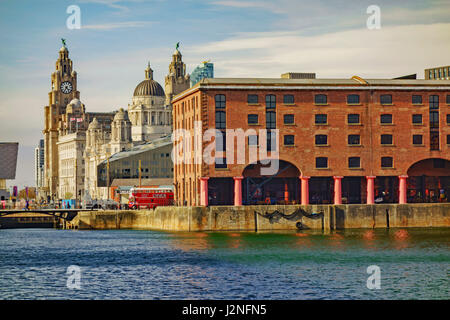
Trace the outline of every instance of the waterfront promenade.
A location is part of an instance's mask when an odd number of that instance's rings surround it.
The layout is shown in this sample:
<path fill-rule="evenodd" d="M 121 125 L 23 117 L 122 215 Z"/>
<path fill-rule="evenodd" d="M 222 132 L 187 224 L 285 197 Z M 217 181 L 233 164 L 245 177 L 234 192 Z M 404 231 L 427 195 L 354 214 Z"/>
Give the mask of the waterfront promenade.
<path fill-rule="evenodd" d="M 362 228 L 431 227 L 450 227 L 450 203 L 440 203 L 438 204 L 401 204 L 357 205 L 313 205 L 307 206 L 295 205 L 233 206 L 189 207 L 158 207 L 154 210 L 133 210 L 85 212 L 81 212 L 68 224 L 68 228 L 83 229 L 138 229 L 176 231 L 263 231 L 286 230 L 334 230 L 358 228 Z"/>

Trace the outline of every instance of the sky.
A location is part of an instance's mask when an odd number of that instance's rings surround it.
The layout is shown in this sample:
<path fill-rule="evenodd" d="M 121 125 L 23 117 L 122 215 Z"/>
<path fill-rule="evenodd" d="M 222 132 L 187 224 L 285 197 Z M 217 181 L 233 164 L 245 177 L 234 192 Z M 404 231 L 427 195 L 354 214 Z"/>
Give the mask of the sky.
<path fill-rule="evenodd" d="M 81 98 L 88 111 L 110 111 L 128 107 L 135 87 L 144 77 L 144 69 L 149 61 L 154 72 L 154 79 L 163 85 L 175 44 L 180 41 L 180 49 L 189 74 L 201 61 L 212 60 L 216 77 L 257 77 L 278 78 L 284 72 L 315 72 L 318 78 L 348 78 L 357 75 L 367 78 L 389 78 L 415 73 L 422 79 L 425 68 L 450 64 L 450 0 L 359 0 L 274 0 L 264 1 L 214 0 L 210 1 L 190 0 L 81 0 L 77 1 L 51 0 L 0 0 L 0 141 L 19 141 L 19 155 L 16 180 L 9 181 L 7 185 L 34 186 L 34 149 L 42 135 L 44 111 L 50 89 L 50 75 L 54 70 L 62 37 L 66 40 L 73 66 L 78 74 L 78 88 Z M 65 11 L 71 5 L 78 5 L 81 13 L 81 29 L 67 29 L 66 22 L 70 15 Z M 369 29 L 366 24 L 372 13 L 366 11 L 371 4 L 380 7 L 380 29 Z"/>

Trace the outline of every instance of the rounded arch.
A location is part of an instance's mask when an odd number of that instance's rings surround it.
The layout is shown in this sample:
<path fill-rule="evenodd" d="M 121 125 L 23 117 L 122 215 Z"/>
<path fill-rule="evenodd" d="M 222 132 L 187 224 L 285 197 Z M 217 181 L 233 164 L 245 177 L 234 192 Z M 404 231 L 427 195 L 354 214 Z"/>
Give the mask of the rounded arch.
<path fill-rule="evenodd" d="M 292 177 L 296 177 L 298 178 L 301 174 L 301 170 L 294 164 L 288 161 L 277 159 L 267 159 L 265 160 L 259 161 L 249 164 L 243 169 L 242 174 L 243 177 L 265 177 L 276 176 L 281 178 Z"/>
<path fill-rule="evenodd" d="M 243 169 L 242 174 L 243 180 L 242 197 L 244 204 L 291 204 L 300 202 L 300 178 L 301 173 L 300 169 L 292 163 L 284 160 L 271 159 L 255 162 L 248 165 Z"/>
<path fill-rule="evenodd" d="M 420 157 L 415 159 L 411 159 L 404 167 L 402 166 L 401 170 L 402 174 L 408 174 L 409 170 L 414 166 L 419 163 L 426 160 L 439 159 L 443 160 L 450 161 L 450 157 L 441 157 L 443 156 L 438 157 L 434 157 L 424 156 L 425 157 Z"/>
<path fill-rule="evenodd" d="M 427 158 L 415 162 L 407 168 L 407 176 L 420 176 L 424 175 L 431 176 L 450 176 L 450 160 L 442 158 Z"/>
<path fill-rule="evenodd" d="M 408 178 L 407 182 L 408 194 L 408 202 L 450 202 L 450 160 L 442 158 L 426 158 L 415 162 L 407 168 L 407 172 Z"/>

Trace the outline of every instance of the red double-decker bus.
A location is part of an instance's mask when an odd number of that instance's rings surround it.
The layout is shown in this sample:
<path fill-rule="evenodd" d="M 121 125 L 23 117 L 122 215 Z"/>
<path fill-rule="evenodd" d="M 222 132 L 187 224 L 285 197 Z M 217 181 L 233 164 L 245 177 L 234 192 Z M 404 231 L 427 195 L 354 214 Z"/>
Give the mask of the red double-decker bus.
<path fill-rule="evenodd" d="M 174 199 L 174 193 L 172 188 L 166 187 L 157 188 L 157 187 L 143 187 L 139 188 L 131 188 L 130 192 L 129 201 L 128 205 L 130 209 L 153 209 L 159 206 L 166 206 L 173 205 Z"/>

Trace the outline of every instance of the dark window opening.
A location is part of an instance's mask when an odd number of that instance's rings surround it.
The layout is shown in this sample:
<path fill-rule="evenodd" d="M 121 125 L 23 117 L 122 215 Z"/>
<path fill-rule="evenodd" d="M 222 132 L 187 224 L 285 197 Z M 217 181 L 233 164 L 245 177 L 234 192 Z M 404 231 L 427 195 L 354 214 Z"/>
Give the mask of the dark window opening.
<path fill-rule="evenodd" d="M 348 114 L 347 120 L 349 124 L 359 124 L 360 122 L 360 115 L 358 114 Z"/>
<path fill-rule="evenodd" d="M 248 124 L 258 124 L 258 115 L 256 114 L 249 114 L 248 117 Z"/>
<path fill-rule="evenodd" d="M 217 95 L 215 95 L 215 108 L 222 109 L 226 107 L 226 100 L 225 95 L 219 94 Z"/>
<path fill-rule="evenodd" d="M 258 95 L 248 95 L 247 103 L 248 102 L 250 104 L 254 104 L 258 103 Z"/>
<path fill-rule="evenodd" d="M 216 111 L 215 115 L 215 119 L 216 129 L 225 129 L 226 127 L 226 112 L 222 111 Z"/>
<path fill-rule="evenodd" d="M 294 115 L 292 114 L 288 114 L 284 115 L 284 124 L 294 124 Z"/>
<path fill-rule="evenodd" d="M 422 96 L 420 95 L 413 95 L 412 98 L 412 104 L 422 104 Z"/>
<path fill-rule="evenodd" d="M 429 108 L 432 109 L 438 109 L 439 107 L 439 96 L 437 95 L 431 95 L 429 98 Z"/>
<path fill-rule="evenodd" d="M 293 104 L 294 102 L 294 96 L 292 95 L 284 95 L 283 98 L 283 103 L 286 104 Z"/>
<path fill-rule="evenodd" d="M 422 115 L 420 114 L 413 114 L 412 117 L 412 123 L 415 124 L 422 124 Z"/>
<path fill-rule="evenodd" d="M 323 94 L 316 94 L 314 100 L 316 105 L 317 104 L 327 104 L 327 95 Z"/>
<path fill-rule="evenodd" d="M 328 168 L 328 158 L 326 157 L 317 157 L 316 160 L 316 168 Z"/>
<path fill-rule="evenodd" d="M 383 124 L 392 124 L 393 122 L 392 118 L 392 114 L 382 114 L 380 117 L 380 122 Z"/>
<path fill-rule="evenodd" d="M 348 135 L 348 144 L 351 145 L 360 145 L 360 135 Z"/>
<path fill-rule="evenodd" d="M 315 144 L 318 145 L 327 145 L 328 141 L 327 140 L 327 135 L 316 135 L 315 138 Z"/>
<path fill-rule="evenodd" d="M 275 129 L 276 127 L 276 113 L 274 112 L 266 112 L 266 128 L 269 129 Z"/>
<path fill-rule="evenodd" d="M 386 168 L 393 168 L 393 158 L 391 157 L 382 157 L 381 160 L 381 167 Z"/>
<path fill-rule="evenodd" d="M 325 114 L 316 114 L 315 117 L 315 124 L 327 124 L 327 115 Z"/>
<path fill-rule="evenodd" d="M 380 103 L 384 105 L 387 105 L 392 104 L 392 95 L 381 95 L 380 98 Z"/>
<path fill-rule="evenodd" d="M 294 135 L 285 135 L 284 138 L 284 145 L 294 145 Z"/>
<path fill-rule="evenodd" d="M 423 143 L 423 136 L 421 135 L 413 135 L 413 144 L 416 145 L 422 145 Z"/>
<path fill-rule="evenodd" d="M 276 96 L 274 95 L 266 95 L 266 108 L 271 109 L 277 108 L 276 107 Z"/>
<path fill-rule="evenodd" d="M 385 135 L 381 135 L 381 144 L 384 145 L 392 145 L 393 143 L 393 136 L 388 134 L 383 134 Z"/>
<path fill-rule="evenodd" d="M 348 162 L 349 169 L 350 168 L 360 168 L 360 157 L 349 157 Z"/>
<path fill-rule="evenodd" d="M 359 104 L 360 102 L 360 96 L 356 94 L 350 94 L 352 95 L 347 95 L 347 103 L 350 104 Z"/>

